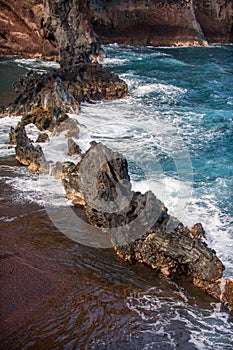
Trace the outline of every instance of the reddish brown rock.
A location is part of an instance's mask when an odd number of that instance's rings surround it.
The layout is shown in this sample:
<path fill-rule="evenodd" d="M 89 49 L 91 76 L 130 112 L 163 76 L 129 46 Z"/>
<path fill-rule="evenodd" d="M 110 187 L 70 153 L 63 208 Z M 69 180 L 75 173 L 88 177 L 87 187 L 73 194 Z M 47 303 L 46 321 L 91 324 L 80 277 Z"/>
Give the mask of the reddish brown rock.
<path fill-rule="evenodd" d="M 207 40 L 212 43 L 220 42 L 221 43 L 228 43 L 233 42 L 233 4 L 232 0 L 195 0 L 195 10 L 197 21 L 198 21 Z"/>
<path fill-rule="evenodd" d="M 109 43 L 116 42 L 120 44 L 161 46 L 197 45 L 206 45 L 207 40 L 210 42 L 219 42 L 228 43 L 233 41 L 233 4 L 231 0 L 177 0 L 160 0 L 156 1 L 148 0 L 133 1 L 95 0 L 90 0 L 91 8 L 91 18 L 94 29 L 98 35 L 102 43 Z"/>
<path fill-rule="evenodd" d="M 120 44 L 141 45 L 163 46 L 180 45 L 205 45 L 206 41 L 200 26 L 196 19 L 195 12 L 192 1 L 185 1 L 181 0 L 175 1 L 125 1 L 121 0 L 117 2 L 113 0 L 108 1 L 102 0 L 91 0 L 91 15 L 93 26 L 102 43 L 107 43 L 116 42 Z"/>
<path fill-rule="evenodd" d="M 230 309 L 233 310 L 233 281 L 231 279 L 227 278 L 226 278 L 223 292 L 222 296 L 222 300 L 227 303 Z"/>
<path fill-rule="evenodd" d="M 15 1 L 11 0 L 0 0 L 0 54 L 9 55 L 18 55 L 26 57 L 44 57 L 50 59 L 57 59 L 59 52 L 57 43 L 49 38 L 46 38 L 44 30 L 44 21 L 46 16 L 44 6 L 42 0 L 19 0 Z"/>
<path fill-rule="evenodd" d="M 156 1 L 146 0 L 137 1 L 91 0 L 80 1 L 76 0 L 26 0 L 0 0 L 0 54 L 11 54 L 29 57 L 42 57 L 59 59 L 59 48 L 60 50 L 60 57 L 65 66 L 69 62 L 73 64 L 82 61 L 97 61 L 103 54 L 95 31 L 102 43 L 109 43 L 116 42 L 121 44 L 166 46 L 177 45 L 187 45 L 206 44 L 206 39 L 210 42 L 219 42 L 228 43 L 233 41 L 233 5 L 231 0 L 185 0 L 160 0 Z"/>

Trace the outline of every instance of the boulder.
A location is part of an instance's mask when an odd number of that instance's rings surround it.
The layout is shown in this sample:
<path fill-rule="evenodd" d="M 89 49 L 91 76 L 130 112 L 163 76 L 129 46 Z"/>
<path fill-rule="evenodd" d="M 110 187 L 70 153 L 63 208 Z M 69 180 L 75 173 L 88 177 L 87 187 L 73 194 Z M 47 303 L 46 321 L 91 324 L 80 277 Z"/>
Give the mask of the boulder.
<path fill-rule="evenodd" d="M 17 95 L 15 102 L 5 109 L 5 114 L 11 115 L 30 114 L 26 117 L 29 123 L 33 122 L 35 125 L 37 120 L 41 114 L 43 119 L 51 119 L 47 124 L 56 125 L 56 119 L 64 118 L 64 114 L 78 112 L 80 107 L 80 104 L 65 87 L 56 70 L 50 72 L 41 74 L 31 71 L 17 82 L 14 83 L 13 86 Z M 48 128 L 41 128 L 41 130 L 45 130 Z M 22 122 L 26 122 L 25 117 Z"/>
<path fill-rule="evenodd" d="M 71 156 L 75 156 L 79 155 L 80 156 L 81 154 L 81 150 L 78 144 L 76 144 L 72 138 L 68 138 L 68 154 Z"/>
<path fill-rule="evenodd" d="M 36 141 L 36 143 L 44 143 L 50 141 L 49 136 L 47 133 L 40 133 L 37 138 Z"/>
<path fill-rule="evenodd" d="M 45 158 L 42 149 L 39 145 L 35 146 L 30 142 L 26 133 L 24 126 L 19 126 L 15 129 L 16 149 L 15 147 L 16 158 L 20 164 L 28 166 L 29 170 L 34 171 L 47 171 L 47 168 Z"/>

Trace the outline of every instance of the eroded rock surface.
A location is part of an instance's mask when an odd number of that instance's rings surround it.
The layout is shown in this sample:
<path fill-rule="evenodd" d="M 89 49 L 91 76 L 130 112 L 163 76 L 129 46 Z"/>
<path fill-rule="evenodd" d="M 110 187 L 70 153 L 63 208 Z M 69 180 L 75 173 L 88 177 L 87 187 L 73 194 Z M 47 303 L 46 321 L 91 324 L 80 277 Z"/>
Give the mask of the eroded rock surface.
<path fill-rule="evenodd" d="M 92 28 L 90 20 L 89 1 L 87 0 L 46 0 L 46 6 L 47 20 L 46 25 L 47 31 L 53 35 L 60 49 L 60 62 L 62 67 L 69 66 L 82 62 L 86 62 L 88 63 L 98 61 L 105 55 L 101 47 L 98 38 Z"/>
<path fill-rule="evenodd" d="M 0 115 L 24 115 L 23 121 L 31 122 L 35 124 L 42 130 L 53 130 L 56 125 L 67 118 L 66 113 L 78 113 L 80 108 L 80 103 L 84 101 L 99 100 L 105 99 L 109 100 L 121 98 L 128 94 L 128 85 L 116 75 L 112 73 L 106 68 L 99 64 L 83 63 L 75 65 L 66 67 L 62 69 L 58 69 L 47 73 L 41 74 L 31 71 L 19 81 L 14 84 L 14 89 L 18 95 L 14 103 L 2 110 Z"/>

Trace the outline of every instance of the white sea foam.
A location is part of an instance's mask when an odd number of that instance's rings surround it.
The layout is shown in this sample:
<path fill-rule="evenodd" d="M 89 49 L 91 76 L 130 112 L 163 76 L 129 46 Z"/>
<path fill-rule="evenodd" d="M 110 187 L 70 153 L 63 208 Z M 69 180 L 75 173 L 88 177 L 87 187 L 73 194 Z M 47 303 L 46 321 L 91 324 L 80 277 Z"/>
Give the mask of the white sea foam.
<path fill-rule="evenodd" d="M 8 217 L 0 217 L 0 222 L 11 222 L 15 220 L 16 219 L 18 218 L 16 217 L 10 217 L 6 216 Z"/>
<path fill-rule="evenodd" d="M 128 59 L 112 58 L 105 58 L 103 62 L 104 65 L 121 65 L 126 63 L 130 61 Z"/>
<path fill-rule="evenodd" d="M 49 70 L 47 69 L 55 68 L 59 68 L 60 66 L 60 64 L 54 61 L 46 61 L 39 59 L 35 59 L 37 58 L 31 59 L 18 58 L 14 60 L 18 65 L 24 68 L 31 70 L 31 69 L 34 70 L 42 72 Z"/>
<path fill-rule="evenodd" d="M 136 313 L 142 320 L 140 327 L 142 333 L 146 331 L 151 336 L 156 334 L 157 346 L 161 335 L 163 343 L 169 348 L 181 348 L 189 343 L 195 345 L 197 349 L 204 350 L 202 349 L 210 350 L 215 349 L 219 350 L 226 349 L 230 349 L 233 343 L 232 326 L 229 320 L 229 314 L 219 309 L 220 303 L 213 303 L 213 309 L 209 310 L 205 310 L 191 305 L 188 302 L 187 296 L 183 294 L 182 289 L 170 295 L 162 297 L 163 292 L 154 288 L 145 292 L 133 293 L 127 300 L 127 305 L 130 310 Z"/>
<path fill-rule="evenodd" d="M 10 146 L 9 138 L 9 134 L 11 126 L 14 127 L 15 127 L 20 120 L 22 118 L 19 116 L 15 116 L 17 117 L 9 117 L 1 118 L 0 121 L 0 156 L 2 157 L 6 157 L 11 156 L 15 154 L 15 146 L 11 145 Z"/>
<path fill-rule="evenodd" d="M 34 173 L 28 172 L 27 168 L 22 167 L 16 169 L 18 176 L 9 178 L 5 180 L 6 183 L 15 189 L 15 194 L 14 196 L 15 200 L 21 203 L 36 203 L 42 206 L 53 207 L 59 207 L 63 206 L 70 205 L 70 203 L 65 197 L 65 192 L 64 188 L 61 183 L 61 181 L 56 179 L 52 176 L 48 175 L 39 175 Z"/>
<path fill-rule="evenodd" d="M 140 85 L 133 91 L 134 96 L 143 96 L 150 93 L 155 92 L 157 93 L 166 95 L 170 97 L 176 97 L 182 95 L 184 95 L 187 91 L 186 89 L 180 88 L 173 85 L 169 85 L 160 83 L 151 83 L 153 84 Z"/>

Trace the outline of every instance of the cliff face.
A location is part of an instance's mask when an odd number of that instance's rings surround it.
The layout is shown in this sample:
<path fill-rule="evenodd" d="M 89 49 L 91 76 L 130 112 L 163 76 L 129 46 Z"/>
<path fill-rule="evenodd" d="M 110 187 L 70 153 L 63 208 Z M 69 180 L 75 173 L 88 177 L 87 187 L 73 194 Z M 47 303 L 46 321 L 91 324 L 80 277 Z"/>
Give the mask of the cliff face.
<path fill-rule="evenodd" d="M 233 0 L 204 0 L 206 1 L 199 0 L 195 0 L 195 11 L 197 20 L 199 23 L 205 36 L 209 42 L 219 42 L 226 43 L 233 42 Z"/>
<path fill-rule="evenodd" d="M 0 54 L 15 55 L 19 55 L 27 57 L 34 56 L 44 56 L 50 58 L 58 57 L 58 52 L 57 43 L 53 39 L 45 36 L 44 26 L 45 14 L 43 2 L 42 0 L 0 0 Z"/>
<path fill-rule="evenodd" d="M 203 44 L 205 41 L 202 31 L 196 19 L 192 1 L 188 0 L 186 1 L 180 0 L 176 1 L 172 0 L 162 1 L 143 0 L 137 1 L 127 1 L 121 0 L 117 2 L 113 0 L 91 0 L 91 13 L 93 25 L 102 42 L 104 43 L 115 42 L 122 44 L 143 45 L 151 45 L 155 46 L 162 45 L 186 45 Z"/>
<path fill-rule="evenodd" d="M 88 59 L 95 60 L 101 54 L 98 40 L 95 31 L 102 43 L 117 42 L 121 44 L 142 45 L 191 45 L 200 44 L 205 45 L 206 41 L 227 43 L 233 41 L 233 4 L 232 0 L 130 0 L 83 0 L 0 0 L 0 54 L 14 54 L 24 56 L 29 56 L 59 57 L 59 46 L 62 60 L 66 60 L 69 56 L 79 57 L 80 61 Z M 83 57 L 83 51 L 87 52 Z"/>
<path fill-rule="evenodd" d="M 94 28 L 103 43 L 115 42 L 123 44 L 142 45 L 182 45 L 205 44 L 207 40 L 211 42 L 230 42 L 232 38 L 233 10 L 233 2 L 230 0 L 169 0 L 159 0 L 155 1 L 151 0 L 127 1 L 121 0 L 117 1 L 111 0 L 91 0 L 91 16 Z"/>

